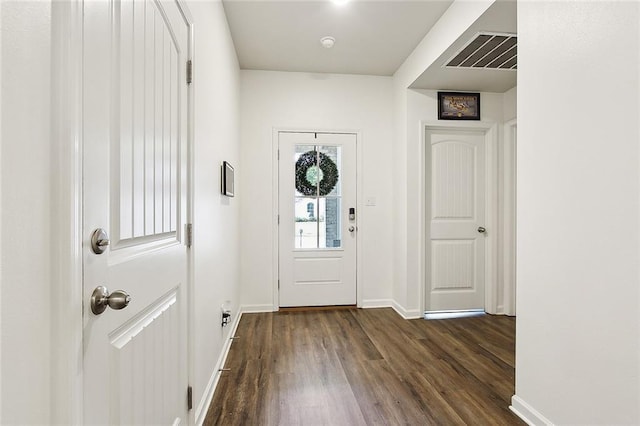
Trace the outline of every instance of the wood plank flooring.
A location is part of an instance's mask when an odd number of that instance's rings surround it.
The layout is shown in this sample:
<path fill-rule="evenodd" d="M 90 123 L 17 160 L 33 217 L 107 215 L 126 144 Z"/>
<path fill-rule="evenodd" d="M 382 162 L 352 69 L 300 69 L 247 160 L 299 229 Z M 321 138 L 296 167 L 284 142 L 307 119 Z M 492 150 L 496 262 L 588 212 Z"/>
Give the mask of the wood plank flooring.
<path fill-rule="evenodd" d="M 490 316 L 443 320 L 404 320 L 391 309 L 347 310 L 243 314 L 225 366 L 232 371 L 222 373 L 204 424 L 209 425 L 514 425 L 524 425 L 508 408 L 514 389 L 515 318 Z"/>

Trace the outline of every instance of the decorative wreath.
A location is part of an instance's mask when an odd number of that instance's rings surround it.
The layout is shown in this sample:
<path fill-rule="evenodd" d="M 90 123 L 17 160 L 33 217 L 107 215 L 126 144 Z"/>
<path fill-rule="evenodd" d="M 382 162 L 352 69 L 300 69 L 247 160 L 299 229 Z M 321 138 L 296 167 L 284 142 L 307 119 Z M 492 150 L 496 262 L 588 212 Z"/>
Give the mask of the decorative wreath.
<path fill-rule="evenodd" d="M 302 194 L 306 196 L 326 196 L 333 190 L 338 180 L 339 176 L 337 167 L 333 160 L 325 154 L 315 151 L 308 151 L 300 156 L 295 165 L 295 171 L 296 189 Z"/>

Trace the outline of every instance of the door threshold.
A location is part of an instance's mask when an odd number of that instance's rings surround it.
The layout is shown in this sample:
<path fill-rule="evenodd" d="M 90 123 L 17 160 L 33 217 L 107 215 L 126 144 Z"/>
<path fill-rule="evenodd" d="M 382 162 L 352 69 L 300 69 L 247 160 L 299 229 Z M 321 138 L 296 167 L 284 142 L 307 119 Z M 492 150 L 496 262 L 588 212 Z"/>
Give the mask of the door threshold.
<path fill-rule="evenodd" d="M 431 311 L 425 311 L 423 318 L 429 320 L 448 319 L 461 318 L 481 316 L 485 315 L 485 311 L 482 309 L 474 309 L 470 310 L 453 310 Z"/>
<path fill-rule="evenodd" d="M 340 310 L 348 310 L 357 309 L 357 305 L 329 305 L 327 306 L 313 306 L 291 307 L 280 307 L 278 312 L 298 312 L 317 311 Z"/>

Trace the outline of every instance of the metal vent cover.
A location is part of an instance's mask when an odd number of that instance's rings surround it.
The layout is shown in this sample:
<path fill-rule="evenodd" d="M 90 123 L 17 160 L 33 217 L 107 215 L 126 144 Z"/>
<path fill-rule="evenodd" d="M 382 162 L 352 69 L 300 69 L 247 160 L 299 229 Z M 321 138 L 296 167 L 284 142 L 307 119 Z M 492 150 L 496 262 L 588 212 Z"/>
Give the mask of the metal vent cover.
<path fill-rule="evenodd" d="M 517 34 L 497 33 L 480 32 L 474 36 L 471 40 L 443 66 L 449 68 L 482 69 L 517 70 Z"/>

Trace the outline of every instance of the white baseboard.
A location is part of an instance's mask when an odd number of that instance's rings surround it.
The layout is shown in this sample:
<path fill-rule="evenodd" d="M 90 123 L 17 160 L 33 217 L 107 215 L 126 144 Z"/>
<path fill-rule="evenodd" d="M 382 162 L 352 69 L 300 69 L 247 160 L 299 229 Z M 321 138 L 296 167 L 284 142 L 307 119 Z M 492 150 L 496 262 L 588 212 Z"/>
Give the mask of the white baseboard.
<path fill-rule="evenodd" d="M 372 308 L 388 308 L 393 307 L 394 300 L 390 299 L 369 299 L 367 300 L 363 300 L 362 303 L 361 308 L 365 309 Z"/>
<path fill-rule="evenodd" d="M 224 367 L 225 362 L 231 346 L 232 341 L 231 337 L 235 336 L 236 331 L 244 310 L 241 307 L 232 324 L 230 332 L 224 344 L 212 374 L 205 389 L 203 396 L 196 408 L 195 415 L 195 424 L 199 426 L 203 425 L 208 409 L 212 401 L 213 396 L 219 380 L 220 374 L 220 369 Z"/>
<path fill-rule="evenodd" d="M 405 319 L 418 319 L 423 318 L 423 312 L 419 309 L 408 310 L 395 301 L 391 301 L 393 302 L 392 307 L 395 311 Z"/>
<path fill-rule="evenodd" d="M 510 409 L 514 413 L 530 426 L 551 426 L 554 424 L 546 418 L 531 406 L 524 401 L 516 395 L 513 395 L 512 398 Z"/>
<path fill-rule="evenodd" d="M 405 319 L 418 319 L 423 317 L 423 313 L 419 309 L 413 310 L 407 310 L 399 304 L 393 299 L 371 299 L 367 300 L 363 300 L 361 308 L 365 309 L 372 308 L 392 308 L 401 316 Z"/>
<path fill-rule="evenodd" d="M 269 304 L 261 304 L 259 305 L 242 305 L 240 308 L 241 312 L 246 313 L 257 313 L 270 312 L 274 312 L 278 310 L 277 308 L 274 308 L 274 306 Z"/>

